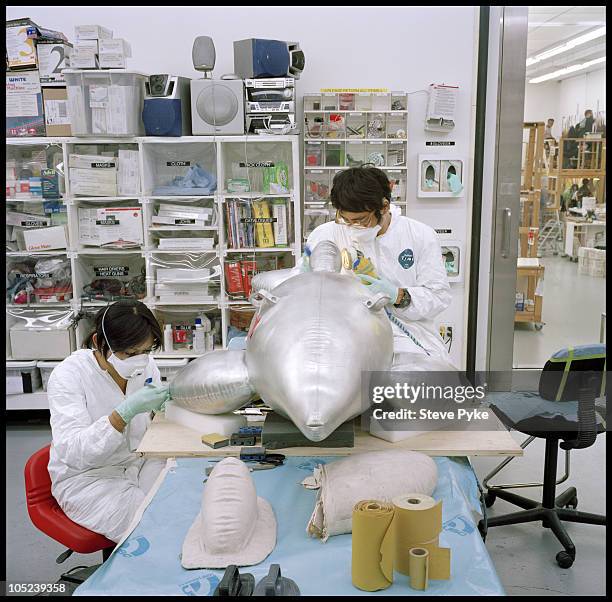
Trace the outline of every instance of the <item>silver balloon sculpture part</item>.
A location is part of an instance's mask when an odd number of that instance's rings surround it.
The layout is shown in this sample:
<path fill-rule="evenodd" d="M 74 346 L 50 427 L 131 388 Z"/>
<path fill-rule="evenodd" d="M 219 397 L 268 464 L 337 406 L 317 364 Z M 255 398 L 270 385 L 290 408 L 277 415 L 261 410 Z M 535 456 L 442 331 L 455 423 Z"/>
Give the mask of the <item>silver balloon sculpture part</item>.
<path fill-rule="evenodd" d="M 332 241 L 321 241 L 314 249 L 311 254 L 309 263 L 312 271 L 334 272 L 339 273 L 342 267 L 342 262 L 341 253 L 337 246 Z"/>
<path fill-rule="evenodd" d="M 233 411 L 243 406 L 251 400 L 255 392 L 249 383 L 249 379 L 243 350 L 214 350 L 205 354 L 191 362 L 181 370 L 179 378 L 175 378 L 170 385 L 170 397 L 178 405 L 184 408 L 198 413 L 209 414 L 221 414 Z"/>
<path fill-rule="evenodd" d="M 293 270 L 293 268 L 286 268 L 288 269 L 274 270 L 259 273 L 252 277 L 251 286 L 254 295 L 257 291 L 262 290 L 270 291 L 290 277 Z"/>
<path fill-rule="evenodd" d="M 271 290 L 259 289 L 251 298 L 257 309 L 248 334 L 246 351 L 217 351 L 207 354 L 184 368 L 174 379 L 171 391 L 172 398 L 184 407 L 203 413 L 219 413 L 235 410 L 250 391 L 256 391 L 263 401 L 280 414 L 291 419 L 304 435 L 312 441 L 322 441 L 344 422 L 358 415 L 366 409 L 361 397 L 362 372 L 389 370 L 393 355 L 393 336 L 390 324 L 383 309 L 389 298 L 381 294 L 374 296 L 353 276 L 340 274 L 340 252 L 333 243 L 320 243 L 311 256 L 311 270 L 289 278 Z M 213 364 L 209 358 L 213 354 L 231 354 L 226 362 L 220 359 Z M 224 398 L 224 390 L 234 394 Z"/>

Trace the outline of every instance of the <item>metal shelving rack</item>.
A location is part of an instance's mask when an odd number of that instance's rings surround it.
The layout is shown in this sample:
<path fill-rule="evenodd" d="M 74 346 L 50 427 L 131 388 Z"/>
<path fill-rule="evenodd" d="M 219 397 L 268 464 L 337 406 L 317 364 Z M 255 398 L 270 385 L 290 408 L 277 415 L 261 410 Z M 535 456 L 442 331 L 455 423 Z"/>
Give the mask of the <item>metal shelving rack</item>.
<path fill-rule="evenodd" d="M 76 314 L 83 310 L 93 311 L 106 305 L 107 301 L 87 301 L 80 298 L 82 286 L 79 275 L 79 262 L 85 257 L 140 257 L 144 260 L 147 288 L 146 297 L 141 300 L 159 316 L 164 312 L 192 310 L 196 316 L 211 310 L 220 313 L 222 346 L 226 348 L 230 307 L 249 305 L 248 300 L 232 300 L 225 293 L 224 263 L 235 254 L 252 255 L 252 259 L 273 254 L 284 254 L 293 266 L 301 253 L 301 220 L 299 146 L 297 136 L 265 135 L 241 136 L 192 136 L 176 138 L 149 137 L 53 138 L 39 138 L 7 139 L 7 145 L 46 146 L 53 144 L 62 146 L 64 167 L 69 165 L 69 153 L 74 145 L 107 144 L 111 145 L 126 144 L 137 145 L 140 163 L 140 194 L 132 196 L 106 197 L 72 196 L 69 178 L 65 176 L 65 191 L 61 200 L 67 208 L 69 241 L 68 248 L 41 252 L 8 252 L 7 256 L 67 255 L 71 262 L 73 298 L 70 302 L 6 306 L 36 311 L 63 308 Z M 145 166 L 148 150 L 155 144 L 159 150 L 166 144 L 180 145 L 214 145 L 217 189 L 213 194 L 204 196 L 154 195 L 150 193 L 151 183 L 148 179 L 151 169 Z M 228 198 L 249 199 L 280 198 L 287 198 L 291 213 L 292 239 L 286 247 L 259 248 L 255 247 L 236 249 L 227 247 L 225 237 L 225 219 L 224 204 Z M 188 253 L 195 256 L 208 256 L 216 260 L 219 270 L 219 297 L 209 305 L 179 301 L 171 303 L 161 302 L 154 296 L 153 258 L 157 255 L 182 256 Z M 142 207 L 144 243 L 140 249 L 104 249 L 80 245 L 78 233 L 78 208 L 81 202 L 102 207 L 130 199 Z M 225 164 L 225 148 L 231 144 L 235 150 L 238 142 L 248 157 L 249 148 L 256 148 L 259 154 L 267 152 L 261 145 L 284 144 L 285 154 L 291 159 L 287 161 L 291 186 L 289 192 L 284 194 L 264 194 L 259 191 L 244 193 L 231 193 L 225 190 L 226 175 L 231 167 Z M 205 226 L 202 230 L 215 234 L 218 241 L 214 249 L 160 249 L 153 246 L 152 231 L 178 231 L 175 227 L 150 228 L 156 200 L 182 204 L 205 199 L 215 207 L 217 220 L 213 227 Z M 10 396 L 17 400 L 14 409 L 37 409 L 41 407 L 41 390 L 31 394 Z M 200 355 L 191 351 L 167 353 L 160 351 L 155 358 L 194 358 Z M 82 319 L 77 326 L 77 346 L 84 338 L 89 326 Z M 9 330 L 13 322 L 6 320 L 7 360 L 10 360 Z M 28 396 L 32 396 L 31 408 L 26 408 Z M 10 201 L 26 202 L 30 199 L 15 199 Z M 32 198 L 31 202 L 40 202 L 42 198 Z M 181 226 L 179 230 L 183 232 L 191 230 Z"/>

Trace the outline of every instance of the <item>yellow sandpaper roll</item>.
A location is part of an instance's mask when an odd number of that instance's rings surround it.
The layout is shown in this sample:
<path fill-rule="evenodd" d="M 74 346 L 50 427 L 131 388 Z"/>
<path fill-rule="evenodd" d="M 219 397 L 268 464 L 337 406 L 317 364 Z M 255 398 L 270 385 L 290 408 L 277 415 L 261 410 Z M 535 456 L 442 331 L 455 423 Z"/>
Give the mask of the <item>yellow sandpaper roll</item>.
<path fill-rule="evenodd" d="M 393 562 L 394 546 L 391 525 L 394 514 L 393 504 L 372 500 L 359 501 L 354 507 L 352 515 L 352 582 L 355 587 L 365 591 L 375 591 L 388 588 L 393 583 Z"/>
<path fill-rule="evenodd" d="M 439 548 L 438 538 L 442 528 L 442 502 L 422 494 L 405 494 L 392 499 L 394 514 L 393 528 L 394 534 L 394 562 L 395 570 L 405 575 L 410 575 L 410 549 L 416 547 L 428 549 L 428 579 L 450 579 L 450 548 Z"/>
<path fill-rule="evenodd" d="M 410 570 L 409 574 L 410 578 L 410 587 L 416 590 L 423 590 L 427 589 L 428 583 L 428 575 L 429 551 L 424 548 L 412 548 L 409 552 L 409 566 Z"/>

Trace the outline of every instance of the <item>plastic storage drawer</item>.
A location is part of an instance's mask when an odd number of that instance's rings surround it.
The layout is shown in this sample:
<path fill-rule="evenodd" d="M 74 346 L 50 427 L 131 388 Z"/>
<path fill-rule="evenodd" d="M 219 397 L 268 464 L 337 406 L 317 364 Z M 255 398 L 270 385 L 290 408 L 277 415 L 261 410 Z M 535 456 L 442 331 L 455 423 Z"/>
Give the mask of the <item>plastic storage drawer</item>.
<path fill-rule="evenodd" d="M 109 69 L 111 70 L 64 70 L 67 88 L 69 113 L 74 136 L 139 136 L 145 134 L 142 118 L 144 82 L 147 76 L 139 72 Z"/>
<path fill-rule="evenodd" d="M 33 393 L 40 389 L 42 384 L 41 377 L 36 361 L 6 361 L 6 395 L 14 394 Z"/>
<path fill-rule="evenodd" d="M 42 386 L 44 391 L 47 391 L 47 387 L 49 378 L 54 368 L 62 362 L 56 361 L 37 361 L 37 367 L 39 368 L 42 380 Z"/>

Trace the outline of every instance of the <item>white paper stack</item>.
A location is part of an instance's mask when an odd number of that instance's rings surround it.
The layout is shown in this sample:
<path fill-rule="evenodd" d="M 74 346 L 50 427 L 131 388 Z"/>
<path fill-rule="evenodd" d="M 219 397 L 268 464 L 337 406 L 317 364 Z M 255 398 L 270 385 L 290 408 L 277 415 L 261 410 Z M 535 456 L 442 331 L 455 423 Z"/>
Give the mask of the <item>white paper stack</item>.
<path fill-rule="evenodd" d="M 167 250 L 178 249 L 183 249 L 187 250 L 191 249 L 198 250 L 212 250 L 214 247 L 214 240 L 211 236 L 206 238 L 160 238 L 158 248 Z"/>
<path fill-rule="evenodd" d="M 117 196 L 118 192 L 117 187 L 117 157 L 98 155 L 87 155 L 69 154 L 69 172 L 71 193 L 74 195 L 93 196 Z"/>
<path fill-rule="evenodd" d="M 79 242 L 83 245 L 129 247 L 143 245 L 142 207 L 105 207 L 103 208 L 78 208 L 79 230 Z"/>
<path fill-rule="evenodd" d="M 152 223 L 163 225 L 178 225 L 185 226 L 187 230 L 190 227 L 203 227 L 209 224 L 213 212 L 212 208 L 208 208 L 190 205 L 170 204 L 160 204 L 157 215 L 152 216 Z"/>

